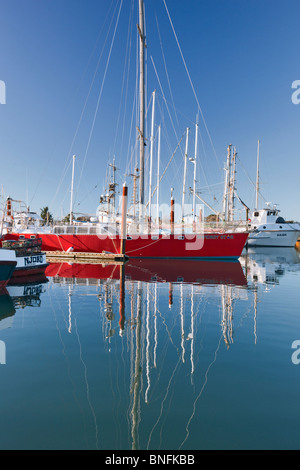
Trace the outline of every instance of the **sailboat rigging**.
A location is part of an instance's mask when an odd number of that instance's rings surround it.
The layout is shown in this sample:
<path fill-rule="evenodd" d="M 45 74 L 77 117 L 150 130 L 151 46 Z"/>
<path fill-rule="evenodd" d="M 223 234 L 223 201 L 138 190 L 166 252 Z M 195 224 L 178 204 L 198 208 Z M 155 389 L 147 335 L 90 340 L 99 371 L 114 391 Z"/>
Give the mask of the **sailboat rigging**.
<path fill-rule="evenodd" d="M 172 233 L 172 226 L 168 223 L 163 227 L 159 228 L 159 209 L 157 209 L 157 225 L 152 224 L 151 199 L 152 184 L 150 179 L 149 192 L 149 207 L 147 212 L 145 200 L 145 47 L 144 0 L 139 0 L 139 23 L 137 27 L 139 36 L 139 94 L 140 120 L 138 129 L 140 149 L 140 163 L 138 179 L 139 186 L 138 217 L 127 219 L 126 231 L 121 231 L 121 219 L 111 212 L 109 196 L 108 201 L 107 217 L 99 218 L 98 222 L 78 223 L 73 220 L 73 190 L 71 194 L 70 223 L 64 226 L 44 227 L 32 223 L 28 220 L 25 228 L 14 224 L 8 224 L 4 238 L 11 239 L 39 237 L 42 241 L 42 250 L 47 251 L 59 251 L 66 252 L 71 249 L 76 252 L 102 253 L 100 252 L 121 253 L 124 235 L 126 239 L 126 256 L 134 258 L 238 258 L 241 254 L 248 237 L 247 231 L 237 231 L 233 227 L 217 225 L 214 229 L 203 230 L 203 225 L 200 220 L 196 227 L 195 218 L 196 209 L 195 204 L 195 181 L 196 175 L 194 171 L 193 220 L 193 230 L 190 234 L 185 215 L 186 176 L 188 157 L 188 146 L 189 128 L 186 132 L 186 144 L 184 158 L 184 169 L 181 223 Z M 153 143 L 155 94 L 154 92 L 151 133 L 151 166 L 153 162 Z M 111 196 L 114 202 L 115 192 L 115 184 L 113 183 Z M 195 149 L 194 170 L 196 172 L 196 151 Z M 159 185 L 162 177 L 158 175 L 157 180 Z M 152 177 L 152 165 L 149 177 Z M 72 173 L 72 183 L 74 178 L 74 173 Z M 198 130 L 196 126 L 196 135 Z"/>

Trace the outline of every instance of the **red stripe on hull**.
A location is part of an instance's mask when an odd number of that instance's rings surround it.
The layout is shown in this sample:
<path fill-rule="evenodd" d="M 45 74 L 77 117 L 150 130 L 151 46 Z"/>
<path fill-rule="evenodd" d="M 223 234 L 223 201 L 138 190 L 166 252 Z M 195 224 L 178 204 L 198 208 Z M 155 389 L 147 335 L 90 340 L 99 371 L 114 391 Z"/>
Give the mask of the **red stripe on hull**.
<path fill-rule="evenodd" d="M 209 233 L 201 236 L 193 235 L 187 235 L 183 238 L 177 235 L 173 235 L 166 237 L 160 235 L 157 240 L 149 235 L 137 238 L 127 239 L 126 244 L 125 253 L 131 258 L 186 258 L 190 259 L 195 258 L 238 258 L 241 254 L 248 237 L 248 233 Z M 76 252 L 87 252 L 100 253 L 104 251 L 115 253 L 120 253 L 120 237 L 108 238 L 110 237 L 100 235 L 44 234 L 36 233 L 35 236 L 42 239 L 42 251 L 66 251 L 71 248 Z M 11 239 L 15 240 L 19 238 L 18 232 L 5 235 L 6 240 Z M 24 234 L 27 239 L 34 234 Z"/>

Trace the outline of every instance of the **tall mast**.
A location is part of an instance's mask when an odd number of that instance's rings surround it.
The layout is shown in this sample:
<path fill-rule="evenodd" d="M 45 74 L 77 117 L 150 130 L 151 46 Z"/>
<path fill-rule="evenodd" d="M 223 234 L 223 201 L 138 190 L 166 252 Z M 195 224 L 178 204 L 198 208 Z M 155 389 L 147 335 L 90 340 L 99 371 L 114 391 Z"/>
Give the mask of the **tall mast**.
<path fill-rule="evenodd" d="M 69 219 L 71 226 L 73 223 L 73 201 L 74 183 L 74 176 L 75 158 L 75 154 L 73 157 L 72 174 L 71 191 L 70 208 L 70 215 Z"/>
<path fill-rule="evenodd" d="M 193 191 L 193 221 L 195 224 L 196 220 L 196 206 L 195 202 L 196 194 L 196 173 L 197 169 L 196 168 L 197 162 L 198 144 L 198 124 L 196 124 L 195 141 L 195 147 L 194 166 L 194 172 Z"/>
<path fill-rule="evenodd" d="M 232 160 L 231 175 L 230 195 L 230 219 L 228 220 L 233 221 L 234 219 L 234 211 L 235 189 L 236 169 L 236 157 L 237 155 L 236 148 L 234 147 Z"/>
<path fill-rule="evenodd" d="M 256 203 L 255 208 L 258 209 L 258 205 L 259 189 L 259 151 L 260 141 L 258 140 L 257 157 L 257 168 L 256 185 Z"/>
<path fill-rule="evenodd" d="M 143 210 L 144 200 L 144 142 L 145 138 L 144 134 L 145 122 L 145 47 L 144 24 L 144 4 L 143 0 L 139 0 L 139 23 L 138 28 L 140 39 L 140 125 L 139 129 L 140 137 L 140 195 L 139 199 L 140 205 L 140 211 Z"/>
<path fill-rule="evenodd" d="M 182 199 L 182 222 L 184 222 L 184 209 L 185 201 L 186 183 L 186 175 L 187 167 L 188 149 L 189 132 L 189 128 L 187 128 L 186 135 L 186 140 L 184 166 L 183 184 Z"/>
<path fill-rule="evenodd" d="M 230 144 L 227 149 L 227 161 L 225 171 L 225 182 L 224 186 L 223 205 L 223 211 L 222 209 L 224 221 L 228 221 L 228 195 L 229 197 L 228 190 L 229 185 L 230 169 L 231 149 L 231 144 Z"/>
<path fill-rule="evenodd" d="M 158 145 L 157 164 L 157 224 L 159 227 L 159 192 L 160 180 L 160 161 L 161 143 L 161 127 L 159 124 L 158 131 Z"/>
<path fill-rule="evenodd" d="M 150 145 L 151 143 L 150 150 L 150 167 L 149 186 L 149 218 L 151 222 L 151 211 L 152 191 L 152 177 L 153 157 L 154 136 L 154 126 L 155 106 L 155 100 L 156 92 L 154 91 L 152 95 L 152 100 L 153 98 L 152 105 L 152 112 L 151 133 L 151 140 Z"/>

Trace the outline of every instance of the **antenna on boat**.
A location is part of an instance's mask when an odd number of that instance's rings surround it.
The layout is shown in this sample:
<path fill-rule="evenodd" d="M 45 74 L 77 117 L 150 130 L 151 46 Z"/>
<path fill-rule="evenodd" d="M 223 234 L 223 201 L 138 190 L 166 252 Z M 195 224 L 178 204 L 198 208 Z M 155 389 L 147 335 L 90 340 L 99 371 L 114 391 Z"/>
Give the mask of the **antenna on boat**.
<path fill-rule="evenodd" d="M 256 185 L 256 209 L 258 209 L 258 205 L 259 189 L 259 154 L 260 140 L 258 140 L 257 157 L 257 168 Z"/>

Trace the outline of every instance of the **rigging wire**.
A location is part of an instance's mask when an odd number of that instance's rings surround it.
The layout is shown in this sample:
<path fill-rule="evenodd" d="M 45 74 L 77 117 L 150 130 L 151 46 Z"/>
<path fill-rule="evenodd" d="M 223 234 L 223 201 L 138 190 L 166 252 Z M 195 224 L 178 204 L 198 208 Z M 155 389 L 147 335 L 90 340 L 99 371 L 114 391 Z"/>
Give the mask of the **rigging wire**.
<path fill-rule="evenodd" d="M 119 21 L 121 11 L 123 3 L 123 0 L 121 0 L 119 9 L 112 40 L 105 69 L 103 78 L 99 93 L 96 107 L 92 124 L 90 132 L 86 149 L 83 161 L 81 172 L 79 179 L 78 188 L 80 184 L 82 177 L 83 171 L 85 164 L 91 140 L 95 125 L 96 119 L 98 112 L 102 95 L 103 90 L 109 64 L 116 34 L 117 29 Z"/>
<path fill-rule="evenodd" d="M 185 60 L 178 39 L 177 35 L 175 31 L 174 26 L 167 7 L 166 2 L 167 1 L 163 0 L 167 13 L 173 32 L 183 63 L 190 83 L 195 99 L 205 127 L 208 136 L 214 153 L 220 170 L 220 164 L 214 145 L 209 131 L 198 99 L 192 80 Z"/>
<path fill-rule="evenodd" d="M 51 205 L 53 205 L 55 201 L 62 184 L 65 177 L 70 164 L 70 156 L 81 124 L 86 108 L 89 99 L 96 77 L 104 51 L 109 35 L 111 28 L 113 19 L 115 15 L 117 4 L 113 13 L 103 45 L 96 67 L 85 101 L 81 113 L 68 153 L 65 164 L 59 183 L 57 187 L 56 192 L 52 200 Z M 87 65 L 83 74 L 83 77 L 87 70 L 88 66 L 90 62 L 103 31 L 104 27 L 106 23 L 111 9 L 112 4 L 109 9 L 105 19 L 102 27 L 98 35 L 95 45 L 91 54 Z"/>

